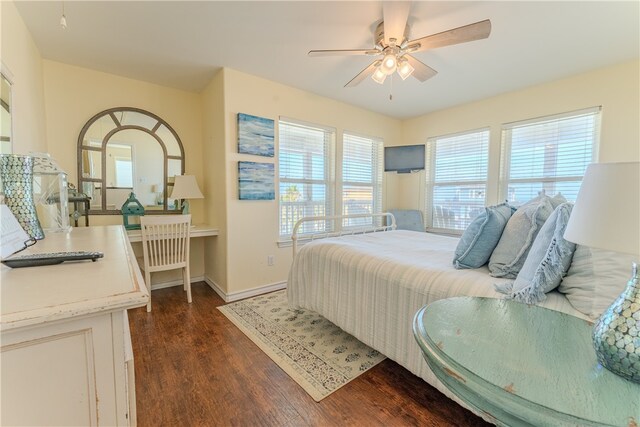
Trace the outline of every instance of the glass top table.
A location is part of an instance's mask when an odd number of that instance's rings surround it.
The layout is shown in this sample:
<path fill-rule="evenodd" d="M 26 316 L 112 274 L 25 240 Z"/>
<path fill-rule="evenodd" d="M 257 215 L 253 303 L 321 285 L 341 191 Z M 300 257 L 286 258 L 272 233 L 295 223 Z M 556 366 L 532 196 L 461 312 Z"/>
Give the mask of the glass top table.
<path fill-rule="evenodd" d="M 536 306 L 531 306 L 508 300 L 485 298 L 460 297 L 437 301 L 419 310 L 414 319 L 414 335 L 430 368 L 443 384 L 471 407 L 499 425 L 516 426 L 600 426 L 604 425 L 634 427 L 640 426 L 640 385 L 617 376 L 599 365 L 592 344 L 590 323 L 577 317 Z"/>

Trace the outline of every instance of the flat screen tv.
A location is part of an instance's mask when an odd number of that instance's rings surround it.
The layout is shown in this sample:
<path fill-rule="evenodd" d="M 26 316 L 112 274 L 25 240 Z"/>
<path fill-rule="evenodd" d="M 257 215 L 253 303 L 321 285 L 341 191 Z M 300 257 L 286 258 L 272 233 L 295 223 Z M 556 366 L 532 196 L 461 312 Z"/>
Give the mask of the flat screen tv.
<path fill-rule="evenodd" d="M 420 145 L 398 146 L 384 148 L 384 168 L 385 172 L 409 173 L 413 171 L 422 170 L 425 168 L 425 144 Z"/>

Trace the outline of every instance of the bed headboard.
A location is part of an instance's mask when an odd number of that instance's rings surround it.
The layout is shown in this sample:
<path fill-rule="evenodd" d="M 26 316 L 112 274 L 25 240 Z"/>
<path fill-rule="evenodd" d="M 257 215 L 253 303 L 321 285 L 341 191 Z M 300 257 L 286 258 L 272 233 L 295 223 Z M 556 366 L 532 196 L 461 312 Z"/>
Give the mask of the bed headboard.
<path fill-rule="evenodd" d="M 393 214 L 387 212 L 376 214 L 360 214 L 329 216 L 321 216 L 305 217 L 296 222 L 294 226 L 291 238 L 292 240 L 293 256 L 296 256 L 299 240 L 309 241 L 321 238 L 377 232 L 395 230 L 396 228 L 396 221 Z M 315 222 L 333 223 L 335 227 L 325 227 L 325 229 L 337 230 L 299 235 L 299 231 L 304 224 Z M 360 226 L 358 225 L 346 227 L 343 226 L 345 220 L 351 219 L 371 219 L 371 224 Z"/>

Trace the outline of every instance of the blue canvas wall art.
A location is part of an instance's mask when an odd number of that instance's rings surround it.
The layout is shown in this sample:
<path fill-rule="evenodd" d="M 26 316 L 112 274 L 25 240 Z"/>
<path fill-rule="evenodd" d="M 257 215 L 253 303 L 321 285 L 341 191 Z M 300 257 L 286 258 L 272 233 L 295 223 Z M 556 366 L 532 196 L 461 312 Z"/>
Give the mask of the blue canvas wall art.
<path fill-rule="evenodd" d="M 274 120 L 254 116 L 241 113 L 238 113 L 237 119 L 238 121 L 238 153 L 274 157 Z"/>
<path fill-rule="evenodd" d="M 261 163 L 240 161 L 238 164 L 238 173 L 239 195 L 239 200 L 275 200 L 274 163 Z"/>

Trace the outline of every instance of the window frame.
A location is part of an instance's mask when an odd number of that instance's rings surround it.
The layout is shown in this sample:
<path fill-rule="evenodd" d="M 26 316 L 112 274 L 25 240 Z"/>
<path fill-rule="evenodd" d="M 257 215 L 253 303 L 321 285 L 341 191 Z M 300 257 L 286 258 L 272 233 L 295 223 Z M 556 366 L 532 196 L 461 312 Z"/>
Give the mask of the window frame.
<path fill-rule="evenodd" d="M 278 120 L 278 180 L 277 184 L 278 216 L 278 242 L 291 242 L 291 234 L 282 234 L 283 225 L 282 220 L 282 202 L 280 191 L 281 185 L 286 183 L 295 184 L 302 184 L 306 186 L 307 191 L 311 191 L 312 185 L 325 185 L 325 195 L 324 202 L 325 216 L 333 216 L 336 208 L 335 197 L 336 192 L 335 177 L 336 128 L 286 117 L 280 116 Z M 324 167 L 324 179 L 320 180 L 311 178 L 284 178 L 281 176 L 282 170 L 280 164 L 282 157 L 282 137 L 283 123 L 285 127 L 289 125 L 307 129 L 323 131 L 325 140 Z M 333 223 L 336 221 L 326 221 L 324 233 L 334 231 Z M 313 232 L 300 232 L 299 235 L 302 236 L 313 234 Z M 291 232 L 295 226 L 295 222 L 290 225 Z M 305 170 L 304 177 L 308 176 Z"/>
<path fill-rule="evenodd" d="M 347 186 L 372 189 L 371 214 L 382 213 L 383 201 L 383 192 L 384 184 L 383 180 L 384 172 L 384 160 L 383 156 L 384 146 L 384 138 L 367 135 L 352 131 L 344 130 L 342 133 L 342 145 L 341 149 L 342 153 L 341 160 L 341 179 L 339 185 L 339 189 L 336 194 L 340 199 L 340 209 L 341 215 L 345 215 L 345 207 L 344 188 Z M 359 181 L 347 181 L 344 179 L 345 163 L 345 153 L 346 145 L 345 141 L 347 136 L 356 138 L 369 140 L 372 145 L 371 156 L 372 172 L 370 181 L 366 183 Z M 374 225 L 374 221 L 372 217 L 367 224 L 360 223 L 352 225 L 345 224 L 344 220 L 337 226 L 343 229 L 356 229 L 363 226 Z M 376 223 L 381 223 L 382 219 L 378 218 Z M 374 153 L 374 147 L 377 152 Z"/>
<path fill-rule="evenodd" d="M 433 227 L 433 209 L 434 205 L 433 200 L 435 187 L 440 186 L 459 186 L 476 185 L 485 184 L 483 207 L 486 206 L 488 197 L 489 179 L 490 152 L 491 130 L 489 126 L 469 130 L 447 134 L 440 135 L 427 138 L 425 150 L 425 194 L 424 209 L 425 225 L 426 231 L 441 234 L 454 235 L 458 236 L 462 234 L 464 230 L 440 227 Z M 452 138 L 477 133 L 486 133 L 487 159 L 487 173 L 484 181 L 478 180 L 472 180 L 448 181 L 435 183 L 436 165 L 436 147 L 438 139 Z"/>
<path fill-rule="evenodd" d="M 500 159 L 500 164 L 498 188 L 499 200 L 508 200 L 508 189 L 510 184 L 535 183 L 552 183 L 563 182 L 582 181 L 584 174 L 580 175 L 547 177 L 537 178 L 520 178 L 510 179 L 512 152 L 511 153 L 512 144 L 511 131 L 516 128 L 539 124 L 592 114 L 595 118 L 591 151 L 591 163 L 597 160 L 600 142 L 602 111 L 602 106 L 596 106 L 578 110 L 574 110 L 566 112 L 506 123 L 501 126 Z M 555 194 L 547 194 L 551 197 Z"/>

